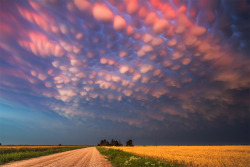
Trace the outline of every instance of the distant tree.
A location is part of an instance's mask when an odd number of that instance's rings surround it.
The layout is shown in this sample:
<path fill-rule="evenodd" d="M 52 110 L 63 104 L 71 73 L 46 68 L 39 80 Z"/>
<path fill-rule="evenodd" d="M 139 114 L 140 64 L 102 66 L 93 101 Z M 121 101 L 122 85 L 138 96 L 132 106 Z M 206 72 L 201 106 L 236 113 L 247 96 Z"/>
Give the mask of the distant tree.
<path fill-rule="evenodd" d="M 119 141 L 112 139 L 110 143 L 105 139 L 104 140 L 100 140 L 102 141 L 97 145 L 100 146 L 123 146 L 121 142 L 122 141 Z"/>
<path fill-rule="evenodd" d="M 123 145 L 119 139 L 118 144 L 118 146 L 123 146 Z"/>
<path fill-rule="evenodd" d="M 117 140 L 113 140 L 113 138 L 110 143 L 110 146 L 121 146 L 121 142 L 120 141 L 118 142 Z M 119 142 L 120 142 L 120 143 L 119 144 Z"/>
<path fill-rule="evenodd" d="M 118 141 L 116 139 L 114 147 L 115 146 L 120 146 Z"/>
<path fill-rule="evenodd" d="M 112 139 L 110 143 L 110 146 L 115 146 L 115 140 Z"/>
<path fill-rule="evenodd" d="M 1 142 L 0 145 L 2 145 Z"/>
<path fill-rule="evenodd" d="M 106 140 L 105 138 L 103 141 L 102 139 L 99 145 L 102 146 L 110 146 L 109 142 L 107 141 Z"/>
<path fill-rule="evenodd" d="M 63 146 L 60 144 L 58 144 L 58 146 Z"/>
<path fill-rule="evenodd" d="M 126 142 L 126 146 L 134 146 L 133 143 L 134 142 L 130 139 Z"/>

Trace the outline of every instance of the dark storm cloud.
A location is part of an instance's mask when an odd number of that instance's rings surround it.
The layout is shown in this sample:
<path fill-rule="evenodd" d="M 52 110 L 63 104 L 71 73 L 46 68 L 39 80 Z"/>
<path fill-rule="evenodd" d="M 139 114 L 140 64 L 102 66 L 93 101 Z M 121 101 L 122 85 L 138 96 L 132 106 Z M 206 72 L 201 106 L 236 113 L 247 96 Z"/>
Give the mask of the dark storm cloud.
<path fill-rule="evenodd" d="M 184 1 L 180 0 L 166 1 L 155 0 L 149 1 L 126 0 L 122 1 L 93 1 L 81 0 L 68 1 L 45 0 L 41 1 L 2 1 L 1 8 L 0 56 L 1 98 L 24 104 L 32 103 L 34 108 L 53 111 L 65 117 L 82 121 L 108 120 L 122 124 L 123 123 L 140 128 L 147 128 L 153 130 L 161 130 L 168 129 L 175 124 L 181 124 L 182 129 L 191 129 L 196 127 L 199 121 L 215 123 L 221 118 L 225 119 L 227 123 L 233 123 L 241 120 L 247 124 L 249 107 L 249 28 L 249 3 L 243 0 L 237 1 L 211 1 L 207 0 L 195 1 Z"/>

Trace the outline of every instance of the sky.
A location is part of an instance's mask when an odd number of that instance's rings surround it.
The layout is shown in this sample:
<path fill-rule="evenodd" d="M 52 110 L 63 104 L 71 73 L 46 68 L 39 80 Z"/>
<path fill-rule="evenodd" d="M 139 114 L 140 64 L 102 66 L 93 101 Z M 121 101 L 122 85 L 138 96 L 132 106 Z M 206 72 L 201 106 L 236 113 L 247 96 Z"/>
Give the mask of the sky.
<path fill-rule="evenodd" d="M 30 0 L 26 1 L 12 0 L 0 0 L 0 143 L 5 144 L 63 144 L 71 145 L 92 144 L 96 145 L 101 139 L 126 141 L 131 138 L 137 145 L 179 145 L 228 144 L 250 144 L 250 117 L 249 113 L 250 105 L 250 61 L 249 56 L 250 2 L 246 0 L 74 0 Z"/>

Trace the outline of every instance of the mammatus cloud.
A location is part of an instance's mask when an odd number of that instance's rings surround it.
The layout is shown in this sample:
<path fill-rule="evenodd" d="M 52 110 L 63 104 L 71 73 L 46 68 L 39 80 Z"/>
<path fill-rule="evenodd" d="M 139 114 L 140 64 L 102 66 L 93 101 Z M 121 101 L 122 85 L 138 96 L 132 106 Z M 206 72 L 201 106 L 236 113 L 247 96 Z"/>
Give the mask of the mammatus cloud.
<path fill-rule="evenodd" d="M 111 0 L 95 1 L 88 0 L 60 1 L 55 0 L 31 1 L 26 2 L 12 1 L 4 1 L 1 6 L 1 16 L 0 49 L 1 53 L 0 88 L 2 92 L 1 97 L 13 101 L 20 102 L 17 97 L 25 96 L 26 103 L 35 103 L 68 118 L 92 119 L 96 118 L 118 122 L 123 122 L 133 126 L 142 127 L 160 128 L 159 124 L 151 125 L 155 121 L 160 122 L 163 126 L 179 120 L 191 126 L 193 120 L 205 119 L 212 122 L 221 117 L 231 121 L 247 117 L 249 105 L 247 101 L 250 81 L 248 76 L 250 71 L 248 54 L 249 38 L 249 4 L 245 1 L 210 1 L 206 0 L 196 1 L 189 0 L 185 1 L 179 0 L 168 1 L 158 0 L 145 1 L 133 0 L 115 1 Z"/>

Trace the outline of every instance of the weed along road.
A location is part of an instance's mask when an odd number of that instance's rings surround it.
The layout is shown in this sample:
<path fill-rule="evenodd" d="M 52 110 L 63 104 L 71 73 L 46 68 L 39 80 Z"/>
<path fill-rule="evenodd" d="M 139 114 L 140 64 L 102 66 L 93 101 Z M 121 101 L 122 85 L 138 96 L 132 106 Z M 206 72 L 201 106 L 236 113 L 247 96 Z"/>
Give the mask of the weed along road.
<path fill-rule="evenodd" d="M 31 167 L 29 166 L 36 167 L 86 167 L 111 167 L 110 163 L 101 155 L 95 147 L 88 147 L 90 148 L 86 148 L 70 151 L 64 152 L 36 158 L 31 158 L 33 159 L 19 161 L 6 164 L 0 167 Z"/>

